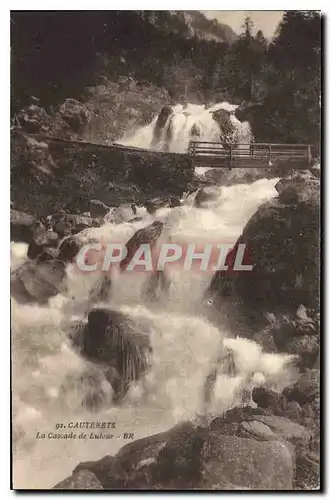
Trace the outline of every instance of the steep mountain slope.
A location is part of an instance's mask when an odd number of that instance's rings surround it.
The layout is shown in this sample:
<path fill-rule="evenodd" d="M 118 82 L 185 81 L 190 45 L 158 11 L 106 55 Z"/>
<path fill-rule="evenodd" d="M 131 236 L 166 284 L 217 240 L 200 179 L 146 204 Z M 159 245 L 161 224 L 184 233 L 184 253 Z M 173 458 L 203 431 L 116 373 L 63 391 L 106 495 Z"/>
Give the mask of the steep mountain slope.
<path fill-rule="evenodd" d="M 188 27 L 191 36 L 196 36 L 200 39 L 226 43 L 230 45 L 236 41 L 240 37 L 228 25 L 219 23 L 216 19 L 210 20 L 205 17 L 206 16 L 199 11 L 176 11 L 176 15 L 184 20 L 185 23 Z"/>

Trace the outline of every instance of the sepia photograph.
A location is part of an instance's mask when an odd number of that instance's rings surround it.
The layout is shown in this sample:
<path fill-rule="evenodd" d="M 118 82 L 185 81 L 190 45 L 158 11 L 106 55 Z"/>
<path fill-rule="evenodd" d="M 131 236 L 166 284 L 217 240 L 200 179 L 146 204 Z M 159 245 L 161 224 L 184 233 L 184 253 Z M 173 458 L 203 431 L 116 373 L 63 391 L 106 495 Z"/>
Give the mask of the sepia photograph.
<path fill-rule="evenodd" d="M 10 255 L 11 489 L 19 491 L 112 491 L 282 492 L 323 490 L 321 440 L 320 320 L 321 286 L 321 152 L 323 14 L 316 10 L 10 10 Z"/>

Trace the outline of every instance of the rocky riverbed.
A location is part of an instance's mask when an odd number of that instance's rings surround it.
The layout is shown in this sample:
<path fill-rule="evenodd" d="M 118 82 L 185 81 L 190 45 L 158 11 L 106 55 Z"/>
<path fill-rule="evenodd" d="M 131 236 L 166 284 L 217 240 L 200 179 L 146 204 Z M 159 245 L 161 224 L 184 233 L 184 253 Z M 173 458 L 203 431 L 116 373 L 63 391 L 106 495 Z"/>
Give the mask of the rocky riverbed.
<path fill-rule="evenodd" d="M 206 307 L 200 311 L 216 328 L 223 329 L 225 318 L 231 335 L 223 341 L 223 349 L 205 371 L 203 406 L 168 430 L 135 441 L 126 445 L 117 452 L 94 461 L 78 463 L 71 476 L 55 485 L 56 489 L 97 489 L 270 490 L 317 489 L 320 484 L 320 399 L 319 240 L 319 177 L 315 172 L 291 172 L 276 184 L 277 196 L 261 205 L 248 221 L 236 243 L 245 242 L 251 250 L 255 275 L 249 278 L 242 274 L 216 272 L 205 292 Z M 160 221 L 161 211 L 182 210 L 203 214 L 216 195 L 202 186 L 183 206 L 177 196 L 149 199 L 144 210 L 132 202 L 112 208 L 99 199 L 89 199 L 84 213 L 74 214 L 63 209 L 39 218 L 12 208 L 11 214 L 11 240 L 28 244 L 27 257 L 22 264 L 17 262 L 11 277 L 11 293 L 16 304 L 46 307 L 49 301 L 67 293 L 68 270 L 84 241 L 98 241 L 98 232 L 105 228 L 126 227 L 123 241 L 132 252 L 137 242 L 149 243 L 158 240 L 164 228 L 159 221 L 161 233 L 155 226 L 155 214 Z M 87 361 L 90 368 L 80 373 L 81 405 L 89 412 L 96 412 L 108 405 L 120 405 L 137 382 L 145 384 L 157 353 L 149 321 L 139 316 L 134 317 L 117 309 L 112 280 L 101 279 L 89 291 L 82 306 L 84 313 L 80 320 L 72 320 L 65 313 L 67 341 L 78 357 Z M 146 283 L 142 300 L 147 306 L 169 292 L 165 281 L 156 276 Z M 235 382 L 236 397 L 221 411 L 212 406 L 221 394 L 218 388 L 220 377 Z M 291 376 L 277 388 L 272 367 L 278 356 L 291 366 Z M 263 353 L 265 366 L 258 369 L 249 352 L 253 345 Z M 248 337 L 243 352 L 238 351 L 235 336 L 240 331 L 241 337 Z M 149 392 L 150 386 L 148 382 L 143 390 Z M 243 372 L 243 362 L 249 365 Z"/>

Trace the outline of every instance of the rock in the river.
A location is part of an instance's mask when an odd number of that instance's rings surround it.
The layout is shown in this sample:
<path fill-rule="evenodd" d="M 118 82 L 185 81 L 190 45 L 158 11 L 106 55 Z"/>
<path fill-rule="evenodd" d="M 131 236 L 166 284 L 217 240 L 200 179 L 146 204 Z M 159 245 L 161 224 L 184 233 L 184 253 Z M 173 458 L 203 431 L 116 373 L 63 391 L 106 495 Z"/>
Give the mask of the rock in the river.
<path fill-rule="evenodd" d="M 104 203 L 98 200 L 90 200 L 89 204 L 89 208 L 90 216 L 93 217 L 100 218 L 105 216 L 109 211 L 109 207 Z"/>
<path fill-rule="evenodd" d="M 237 242 L 246 244 L 254 267 L 252 272 L 233 273 L 226 278 L 231 282 L 231 289 L 232 300 L 247 317 L 253 319 L 270 311 L 287 311 L 294 315 L 301 303 L 308 308 L 318 310 L 319 304 L 319 261 L 320 257 L 319 236 L 319 182 L 304 174 L 298 173 L 283 180 L 284 188 L 279 198 L 275 198 L 261 206 L 249 221 Z M 221 286 L 222 280 L 217 281 L 219 275 L 223 273 L 219 271 L 214 275 L 210 288 L 210 292 L 223 298 Z M 294 186 L 293 190 L 297 194 L 297 185 L 304 196 L 294 198 L 289 196 L 284 200 L 284 193 L 290 191 L 290 186 Z"/>
<path fill-rule="evenodd" d="M 97 239 L 93 237 L 87 237 L 81 238 L 79 234 L 74 234 L 76 235 L 71 235 L 64 238 L 61 242 L 59 246 L 59 250 L 58 259 L 65 263 L 69 263 L 74 262 L 76 257 L 78 253 L 82 248 L 86 244 L 94 244 L 99 243 Z"/>
<path fill-rule="evenodd" d="M 53 231 L 43 231 L 36 235 L 35 237 L 28 247 L 27 256 L 32 259 L 35 259 L 43 253 L 45 249 L 52 248 L 56 248 L 58 244 L 59 240 L 58 234 Z"/>
<path fill-rule="evenodd" d="M 252 398 L 255 403 L 261 408 L 276 407 L 280 404 L 281 399 L 285 400 L 284 396 L 270 389 L 262 387 L 254 387 L 252 393 Z"/>
<path fill-rule="evenodd" d="M 40 304 L 46 304 L 50 298 L 65 290 L 65 267 L 63 263 L 57 260 L 50 260 L 43 262 L 27 261 L 11 273 L 11 294 L 19 303 L 29 303 L 37 302 Z"/>
<path fill-rule="evenodd" d="M 180 206 L 180 201 L 178 197 L 174 196 L 168 196 L 164 197 L 160 197 L 148 200 L 145 204 L 147 211 L 152 214 L 153 213 L 157 210 L 161 208 L 171 207 L 172 208 L 178 206 Z"/>
<path fill-rule="evenodd" d="M 197 191 L 193 201 L 193 206 L 197 207 L 198 208 L 205 202 L 209 201 L 215 198 L 215 194 L 211 192 L 206 191 L 206 189 L 204 188 L 199 188 Z"/>
<path fill-rule="evenodd" d="M 60 244 L 59 249 L 59 257 L 58 257 L 60 261 L 67 263 L 73 262 L 80 249 L 82 248 L 83 244 L 77 238 L 73 236 L 69 236 L 69 237 L 64 238 Z"/>
<path fill-rule="evenodd" d="M 94 363 L 115 368 L 117 375 L 114 379 L 112 371 L 112 379 L 109 380 L 115 393 L 114 401 L 119 401 L 124 397 L 132 382 L 134 382 L 143 377 L 149 367 L 148 355 L 151 349 L 149 338 L 148 334 L 137 331 L 129 317 L 124 314 L 114 310 L 98 308 L 90 311 L 88 315 L 88 324 L 74 325 L 70 335 L 73 344 L 79 347 L 81 354 Z"/>
<path fill-rule="evenodd" d="M 238 138 L 238 132 L 236 128 L 231 120 L 231 116 L 229 112 L 224 109 L 220 109 L 211 113 L 213 118 L 219 126 L 220 130 L 220 138 L 221 142 L 226 143 L 233 143 L 237 142 Z"/>
<path fill-rule="evenodd" d="M 11 241 L 30 243 L 33 239 L 36 221 L 34 217 L 26 213 L 11 209 L 10 212 L 10 235 Z"/>
<path fill-rule="evenodd" d="M 163 222 L 159 221 L 155 221 L 147 227 L 140 229 L 133 235 L 125 245 L 127 249 L 127 254 L 125 258 L 121 260 L 120 267 L 122 271 L 126 270 L 134 255 L 138 249 L 142 244 L 149 244 L 151 249 L 155 245 L 162 232 L 164 226 Z"/>

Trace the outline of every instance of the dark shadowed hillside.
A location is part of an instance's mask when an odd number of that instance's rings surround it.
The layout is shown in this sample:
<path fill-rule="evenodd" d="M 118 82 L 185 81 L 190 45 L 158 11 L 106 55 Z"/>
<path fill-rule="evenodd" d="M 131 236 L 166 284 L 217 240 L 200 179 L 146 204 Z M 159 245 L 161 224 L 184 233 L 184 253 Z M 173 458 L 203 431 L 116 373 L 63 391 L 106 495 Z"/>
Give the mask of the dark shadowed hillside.
<path fill-rule="evenodd" d="M 152 106 L 147 107 L 154 113 L 169 103 L 213 103 L 227 100 L 233 103 L 250 105 L 241 110 L 241 120 L 248 120 L 252 125 L 254 136 L 261 141 L 310 142 L 316 145 L 319 140 L 320 109 L 321 17 L 318 11 L 286 11 L 271 44 L 259 30 L 255 36 L 251 19 L 246 19 L 244 32 L 238 37 L 228 26 L 207 19 L 200 11 L 60 11 L 56 12 L 11 12 L 11 36 L 12 116 L 30 102 L 30 96 L 38 97 L 42 106 L 50 112 L 67 98 L 73 98 L 84 103 L 89 102 L 97 87 L 104 103 L 91 111 L 105 117 L 108 102 L 126 102 L 126 96 L 118 96 L 118 83 L 129 81 L 130 104 L 128 108 L 132 108 L 132 88 L 135 87 L 133 101 L 139 101 L 139 87 L 144 89 L 140 100 L 145 102 L 149 91 L 152 97 Z"/>

